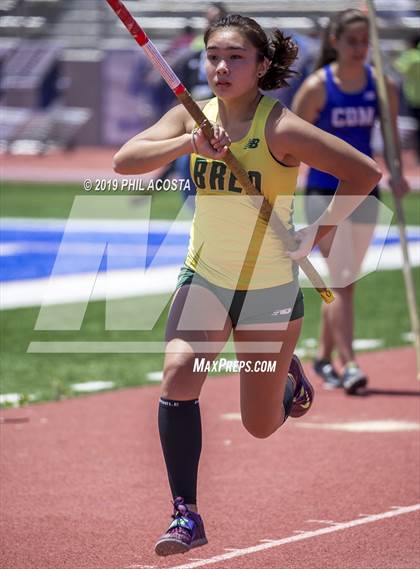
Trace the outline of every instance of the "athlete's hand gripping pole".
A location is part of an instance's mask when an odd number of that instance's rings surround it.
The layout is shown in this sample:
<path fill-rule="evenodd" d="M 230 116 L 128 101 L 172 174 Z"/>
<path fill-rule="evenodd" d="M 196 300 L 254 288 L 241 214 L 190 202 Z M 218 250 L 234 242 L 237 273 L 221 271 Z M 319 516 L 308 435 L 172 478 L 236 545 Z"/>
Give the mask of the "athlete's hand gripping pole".
<path fill-rule="evenodd" d="M 108 3 L 137 42 L 143 49 L 151 62 L 195 121 L 199 125 L 209 142 L 213 137 L 212 127 L 202 111 L 150 39 L 120 0 L 107 0 Z M 289 251 L 295 251 L 298 247 L 297 242 L 285 227 L 265 197 L 258 216 L 269 223 Z M 326 303 L 334 301 L 334 296 L 312 264 L 306 257 L 296 261 Z M 262 195 L 251 182 L 246 171 L 242 167 L 230 150 L 229 150 L 223 159 L 244 189 L 246 194 L 260 196 Z"/>
<path fill-rule="evenodd" d="M 385 157 L 393 185 L 397 186 L 402 177 L 401 165 L 396 150 L 396 143 L 392 123 L 388 93 L 385 81 L 382 58 L 380 50 L 375 7 L 373 0 L 367 0 L 367 4 L 373 53 L 373 59 L 376 71 L 377 86 L 380 109 L 380 117 L 385 147 Z M 400 199 L 396 193 L 392 192 L 394 198 L 395 210 L 399 231 L 400 241 L 403 257 L 403 271 L 412 332 L 414 337 L 417 365 L 417 377 L 420 381 L 420 339 L 419 322 L 414 283 L 408 252 L 404 213 Z"/>

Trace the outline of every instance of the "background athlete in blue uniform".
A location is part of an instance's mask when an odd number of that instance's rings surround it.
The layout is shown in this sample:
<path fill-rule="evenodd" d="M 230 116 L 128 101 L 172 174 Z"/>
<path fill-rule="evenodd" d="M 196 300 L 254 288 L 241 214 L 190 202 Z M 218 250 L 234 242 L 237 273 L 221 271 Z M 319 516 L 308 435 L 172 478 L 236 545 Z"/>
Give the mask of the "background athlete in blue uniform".
<path fill-rule="evenodd" d="M 293 109 L 299 116 L 349 143 L 368 156 L 372 156 L 371 141 L 372 128 L 378 115 L 378 104 L 374 69 L 366 63 L 369 49 L 369 20 L 360 10 L 350 9 L 339 13 L 326 31 L 317 70 L 304 82 L 293 102 Z M 326 387 L 343 387 L 350 394 L 367 385 L 367 377 L 356 363 L 352 345 L 354 330 L 354 297 L 355 283 L 364 257 L 372 237 L 377 216 L 377 200 L 368 198 L 348 219 L 319 243 L 321 251 L 327 262 L 336 298 L 335 303 L 322 305 L 322 321 L 318 357 L 314 363 L 315 371 L 324 379 Z M 337 187 L 338 179 L 311 167 L 307 178 L 305 207 L 309 223 L 313 223 L 327 207 Z M 399 141 L 396 125 L 398 106 L 398 95 L 396 89 L 387 79 L 396 140 Z M 331 364 L 331 357 L 336 347 L 343 366 L 342 372 L 338 373 Z M 393 190 L 401 196 L 408 191 L 407 183 L 404 178 Z M 370 196 L 378 197 L 378 189 L 374 188 Z"/>

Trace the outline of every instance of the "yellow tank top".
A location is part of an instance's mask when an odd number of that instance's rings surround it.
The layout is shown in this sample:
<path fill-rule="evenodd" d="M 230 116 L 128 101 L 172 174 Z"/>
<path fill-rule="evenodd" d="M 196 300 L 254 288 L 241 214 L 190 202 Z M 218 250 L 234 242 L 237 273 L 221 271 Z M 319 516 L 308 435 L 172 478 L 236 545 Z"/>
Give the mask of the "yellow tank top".
<path fill-rule="evenodd" d="M 196 207 L 190 234 L 189 247 L 185 264 L 213 284 L 230 289 L 249 290 L 266 288 L 288 283 L 294 280 L 293 264 L 285 252 L 285 248 L 268 224 L 258 218 L 258 210 L 245 193 L 235 177 L 223 162 L 192 154 L 190 164 L 192 178 L 197 188 Z M 232 143 L 231 150 L 247 172 L 254 184 L 273 207 L 287 228 L 292 229 L 293 201 L 299 168 L 282 166 L 270 153 L 265 136 L 265 127 L 268 116 L 277 101 L 264 95 L 258 104 L 249 132 L 240 140 Z M 215 123 L 218 115 L 218 101 L 215 97 L 204 107 L 204 114 Z M 254 238 L 250 242 L 255 228 Z"/>

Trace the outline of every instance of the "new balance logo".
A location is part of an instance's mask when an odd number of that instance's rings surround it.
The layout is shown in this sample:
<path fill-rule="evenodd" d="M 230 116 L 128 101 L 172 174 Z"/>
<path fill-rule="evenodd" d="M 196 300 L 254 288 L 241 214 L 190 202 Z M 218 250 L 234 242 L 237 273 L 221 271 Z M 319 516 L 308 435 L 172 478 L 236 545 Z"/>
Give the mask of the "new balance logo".
<path fill-rule="evenodd" d="M 260 141 L 260 139 L 258 138 L 252 138 L 251 140 L 250 138 L 244 147 L 244 149 L 252 149 L 257 148 Z"/>
<path fill-rule="evenodd" d="M 292 308 L 287 308 L 285 309 L 281 309 L 273 311 L 271 315 L 274 316 L 286 315 L 291 313 L 292 312 Z"/>

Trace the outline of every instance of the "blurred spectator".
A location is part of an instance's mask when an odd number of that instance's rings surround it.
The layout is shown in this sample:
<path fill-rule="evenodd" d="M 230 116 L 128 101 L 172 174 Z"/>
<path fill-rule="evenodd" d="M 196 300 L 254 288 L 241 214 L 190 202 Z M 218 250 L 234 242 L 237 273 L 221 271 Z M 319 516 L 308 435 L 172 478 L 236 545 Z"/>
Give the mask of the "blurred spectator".
<path fill-rule="evenodd" d="M 200 33 L 191 45 L 192 49 L 180 64 L 180 70 L 175 69 L 184 84 L 191 93 L 194 99 L 201 100 L 211 98 L 213 94 L 208 85 L 205 67 L 206 52 L 204 42 L 204 33 Z M 191 191 L 187 192 L 181 192 L 181 197 L 184 200 L 191 196 L 195 195 L 196 190 L 190 174 L 190 158 L 188 154 L 179 158 L 175 163 L 176 176 L 181 179 L 189 179 Z M 208 7 L 205 13 L 205 17 L 207 22 L 206 27 L 224 17 L 228 14 L 226 6 L 221 2 L 213 2 Z"/>
<path fill-rule="evenodd" d="M 369 51 L 369 20 L 365 13 L 356 9 L 348 9 L 337 14 L 325 30 L 324 39 L 316 71 L 305 81 L 293 100 L 293 111 L 305 120 L 343 140 L 368 156 L 372 156 L 371 138 L 374 124 L 379 112 L 375 70 L 367 62 Z M 322 305 L 322 323 L 317 358 L 314 362 L 314 370 L 324 381 L 327 389 L 343 387 L 348 394 L 354 394 L 367 384 L 367 376 L 357 364 L 353 348 L 354 330 L 354 308 L 355 286 L 363 260 L 370 243 L 377 220 L 379 189 L 374 187 L 370 195 L 344 222 L 318 242 L 319 247 L 328 267 L 335 298 L 334 303 Z M 307 178 L 305 192 L 305 206 L 308 223 L 315 223 L 328 207 L 336 191 L 338 182 L 337 178 L 318 169 L 310 168 Z M 398 94 L 395 87 L 386 76 L 392 116 L 392 124 L 396 139 L 396 151 L 400 159 L 400 149 L 397 126 Z M 408 190 L 407 181 L 403 178 L 391 188 L 401 198 Z M 333 367 L 332 358 L 335 348 L 343 365 L 340 373 Z"/>
<path fill-rule="evenodd" d="M 420 162 L 420 35 L 416 35 L 410 42 L 410 47 L 401 55 L 397 59 L 394 64 L 395 68 L 400 72 L 403 77 L 403 93 L 407 107 L 410 113 L 416 121 L 416 140 L 418 161 Z"/>
<path fill-rule="evenodd" d="M 228 12 L 226 5 L 222 2 L 211 2 L 203 15 L 207 21 L 206 28 L 223 17 L 227 16 Z M 205 29 L 202 33 L 201 31 L 196 37 L 191 47 L 196 51 L 201 51 L 205 48 L 204 41 L 204 35 Z"/>
<path fill-rule="evenodd" d="M 204 71 L 204 49 L 203 34 L 204 30 L 196 36 L 190 26 L 186 26 L 181 35 L 171 43 L 164 53 L 166 59 L 183 84 L 192 94 L 194 98 L 200 99 L 207 98 L 212 96 L 207 84 L 207 80 Z M 152 93 L 153 99 L 159 108 L 159 114 L 163 115 L 176 101 L 171 91 L 159 74 L 152 70 L 146 77 L 147 86 Z M 227 14 L 226 8 L 222 2 L 214 2 L 209 5 L 204 14 L 206 21 L 206 27 Z"/>
<path fill-rule="evenodd" d="M 195 32 L 191 25 L 186 25 L 180 35 L 176 37 L 171 41 L 166 49 L 162 52 L 165 58 L 168 63 L 180 77 L 181 81 L 183 80 L 182 75 L 178 73 L 178 62 L 182 61 L 186 58 L 189 59 L 191 55 L 191 45 L 195 38 Z M 145 79 L 148 88 L 151 93 L 154 103 L 159 109 L 159 115 L 164 114 L 176 101 L 171 90 L 157 71 L 152 67 L 147 75 Z"/>
<path fill-rule="evenodd" d="M 184 49 L 189 48 L 196 36 L 194 30 L 191 25 L 186 25 L 180 35 L 173 39 L 163 53 L 165 57 L 169 57 L 175 54 Z"/>

